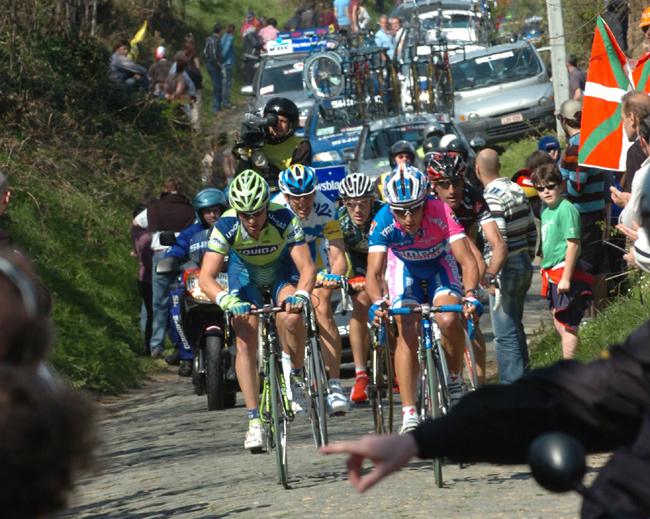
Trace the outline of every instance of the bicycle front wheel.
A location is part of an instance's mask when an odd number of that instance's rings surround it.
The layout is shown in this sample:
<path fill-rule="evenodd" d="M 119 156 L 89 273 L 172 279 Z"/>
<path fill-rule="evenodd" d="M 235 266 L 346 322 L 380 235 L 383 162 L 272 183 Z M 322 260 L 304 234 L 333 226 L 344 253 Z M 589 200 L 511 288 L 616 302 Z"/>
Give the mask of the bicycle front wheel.
<path fill-rule="evenodd" d="M 475 391 L 479 386 L 478 377 L 476 369 L 476 365 L 474 349 L 473 344 L 466 330 L 464 330 L 465 340 L 465 357 L 464 355 L 465 366 L 467 367 L 471 391 Z"/>
<path fill-rule="evenodd" d="M 320 98 L 332 98 L 338 96 L 343 89 L 345 82 L 342 60 L 338 54 L 329 52 L 320 52 L 311 56 L 305 63 L 303 71 L 303 79 L 305 84 L 312 94 Z"/>
<path fill-rule="evenodd" d="M 376 434 L 391 434 L 393 426 L 393 372 L 388 345 L 380 345 L 372 350 L 372 385 L 370 389 L 370 398 L 373 411 L 373 417 Z"/>
<path fill-rule="evenodd" d="M 327 383 L 327 378 L 324 369 L 324 364 L 319 344 L 317 338 L 312 338 L 310 346 L 311 351 L 308 357 L 308 364 L 307 383 L 311 400 L 310 417 L 314 441 L 316 448 L 326 445 L 328 443 L 327 424 L 327 412 L 325 398 Z"/>
<path fill-rule="evenodd" d="M 277 466 L 278 470 L 278 480 L 285 488 L 289 488 L 288 480 L 287 439 L 287 418 L 285 410 L 280 364 L 276 353 L 271 353 L 269 359 L 269 370 L 271 401 L 272 425 L 272 433 L 275 446 Z"/>
<path fill-rule="evenodd" d="M 438 390 L 439 383 L 438 378 L 438 373 L 436 369 L 434 356 L 432 348 L 427 348 L 426 353 L 426 371 L 427 375 L 426 380 L 428 396 L 427 406 L 430 417 L 437 418 L 442 414 L 439 401 Z M 442 458 L 434 458 L 433 463 L 434 477 L 436 485 L 439 489 L 443 485 L 442 472 Z"/>

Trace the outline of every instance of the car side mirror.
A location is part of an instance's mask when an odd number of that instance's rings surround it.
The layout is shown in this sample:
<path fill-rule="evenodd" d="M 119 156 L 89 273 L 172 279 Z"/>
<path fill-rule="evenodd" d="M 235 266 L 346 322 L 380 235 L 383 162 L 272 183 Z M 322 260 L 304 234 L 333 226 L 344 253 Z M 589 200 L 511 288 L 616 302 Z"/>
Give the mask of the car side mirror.
<path fill-rule="evenodd" d="M 470 147 L 476 152 L 480 151 L 486 147 L 486 142 L 483 138 L 479 137 L 475 137 L 471 139 L 470 143 Z"/>
<path fill-rule="evenodd" d="M 163 246 L 172 246 L 177 244 L 177 242 L 175 234 L 173 231 L 162 231 L 160 234 L 160 244 Z"/>
<path fill-rule="evenodd" d="M 243 87 L 242 87 L 240 91 L 242 95 L 249 96 L 254 96 L 254 92 L 253 87 L 252 85 L 247 85 Z"/>
<path fill-rule="evenodd" d="M 179 258 L 174 256 L 169 256 L 171 257 L 166 257 L 159 260 L 156 266 L 156 274 L 175 275 L 180 274 L 182 270 L 181 262 Z"/>

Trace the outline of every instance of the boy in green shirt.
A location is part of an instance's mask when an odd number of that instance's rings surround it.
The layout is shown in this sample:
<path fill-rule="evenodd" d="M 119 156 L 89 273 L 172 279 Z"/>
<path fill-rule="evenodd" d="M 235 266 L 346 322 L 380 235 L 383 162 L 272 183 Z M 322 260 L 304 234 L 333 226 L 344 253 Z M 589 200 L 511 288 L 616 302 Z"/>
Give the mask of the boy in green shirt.
<path fill-rule="evenodd" d="M 548 164 L 536 169 L 531 178 L 541 200 L 548 205 L 541 215 L 542 253 L 541 271 L 543 278 L 542 295 L 549 299 L 549 308 L 553 310 L 555 327 L 562 340 L 563 358 L 572 359 L 579 342 L 577 331 L 585 309 L 591 306 L 593 276 L 585 273 L 579 266 L 581 226 L 580 214 L 569 201 L 562 197 L 562 176 L 555 165 Z"/>

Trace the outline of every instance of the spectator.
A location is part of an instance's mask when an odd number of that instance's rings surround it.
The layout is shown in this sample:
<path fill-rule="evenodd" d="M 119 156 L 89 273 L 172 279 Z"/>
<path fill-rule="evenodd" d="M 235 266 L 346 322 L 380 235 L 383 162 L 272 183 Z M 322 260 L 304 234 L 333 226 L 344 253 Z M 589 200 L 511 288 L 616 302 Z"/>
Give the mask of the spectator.
<path fill-rule="evenodd" d="M 625 193 L 630 193 L 635 173 L 646 159 L 646 154 L 644 153 L 638 138 L 638 128 L 640 120 L 650 112 L 650 98 L 646 93 L 635 91 L 630 91 L 621 98 L 622 103 L 621 116 L 625 133 L 628 141 L 633 142 L 632 146 L 628 150 L 626 158 L 626 171 L 619 181 Z M 629 196 L 619 194 L 613 191 L 612 196 L 613 202 L 621 207 L 625 207 L 625 202 L 629 200 Z"/>
<path fill-rule="evenodd" d="M 334 0 L 333 4 L 334 8 L 334 13 L 336 17 L 340 32 L 341 31 L 350 32 L 351 28 L 350 0 Z"/>
<path fill-rule="evenodd" d="M 191 116 L 190 100 L 194 98 L 196 92 L 192 81 L 187 73 L 187 62 L 185 52 L 179 51 L 176 55 L 176 60 L 170 70 L 170 74 L 165 82 L 163 89 L 164 98 L 170 101 L 188 101 L 182 105 L 183 109 L 189 120 Z"/>
<path fill-rule="evenodd" d="M 407 34 L 403 27 L 401 18 L 397 17 L 390 18 L 391 31 L 395 43 L 394 60 L 397 59 L 401 65 L 405 65 L 405 54 L 404 50 Z"/>
<path fill-rule="evenodd" d="M 349 16 L 351 28 L 350 29 L 351 32 L 357 34 L 359 31 L 357 16 L 357 11 L 359 3 L 359 0 L 350 0 L 349 11 Z"/>
<path fill-rule="evenodd" d="M 0 171 L 0 216 L 3 215 L 10 200 L 11 194 L 9 190 L 9 184 L 8 180 L 4 174 Z M 4 230 L 0 228 L 0 249 L 7 247 L 13 247 L 13 241 L 8 233 Z"/>
<path fill-rule="evenodd" d="M 151 65 L 147 73 L 151 86 L 151 92 L 158 97 L 164 97 L 163 89 L 165 81 L 169 75 L 169 71 L 174 63 L 166 59 L 166 49 L 163 45 L 156 48 L 155 55 L 157 61 Z"/>
<path fill-rule="evenodd" d="M 579 342 L 577 331 L 585 310 L 590 304 L 591 295 L 590 288 L 593 277 L 582 270 L 579 265 L 581 242 L 581 221 L 579 212 L 569 201 L 563 198 L 561 190 L 562 176 L 555 165 L 546 165 L 537 169 L 532 175 L 531 179 L 542 200 L 546 203 L 547 207 L 542 213 L 542 246 L 543 256 L 541 267 L 543 284 L 542 293 L 549 301 L 549 308 L 553 310 L 555 328 L 561 338 L 564 359 L 572 359 Z"/>
<path fill-rule="evenodd" d="M 236 61 L 234 43 L 234 35 L 235 28 L 234 24 L 228 24 L 226 28 L 226 32 L 222 37 L 221 41 L 222 47 L 222 63 L 223 67 L 222 74 L 223 79 L 222 96 L 222 107 L 228 109 L 234 108 L 230 100 L 232 85 L 233 73 L 233 69 Z"/>
<path fill-rule="evenodd" d="M 241 28 L 241 34 L 242 38 L 244 37 L 245 33 L 249 28 L 253 26 L 256 20 L 255 16 L 255 12 L 251 10 L 249 10 L 246 15 L 245 21 Z"/>
<path fill-rule="evenodd" d="M 277 20 L 274 18 L 269 18 L 266 25 L 259 31 L 259 36 L 264 44 L 263 48 L 263 52 L 266 53 L 267 51 L 266 42 L 271 41 L 276 39 L 279 32 L 277 28 Z"/>
<path fill-rule="evenodd" d="M 230 159 L 224 152 L 228 144 L 228 134 L 224 132 L 219 134 L 210 152 L 206 154 L 202 162 L 204 171 L 202 181 L 204 187 L 215 187 L 223 191 L 231 181 L 234 176 L 234 169 Z"/>
<path fill-rule="evenodd" d="M 630 9 L 628 0 L 605 0 L 605 10 L 601 12 L 603 18 L 609 27 L 620 49 L 624 52 L 628 49 L 627 39 L 628 29 L 628 22 Z"/>
<path fill-rule="evenodd" d="M 130 45 L 128 41 L 124 40 L 119 40 L 114 45 L 114 52 L 110 61 L 110 78 L 122 84 L 130 90 L 138 90 L 145 93 L 149 91 L 150 87 L 146 69 L 130 60 L 127 56 L 130 50 Z"/>
<path fill-rule="evenodd" d="M 134 218 L 133 224 L 146 229 L 150 229 L 152 233 L 152 242 L 151 247 L 154 253 L 152 260 L 152 294 L 153 316 L 151 345 L 151 357 L 156 358 L 164 357 L 164 344 L 168 321 L 168 306 L 169 286 L 173 280 L 173 276 L 161 275 L 157 274 L 155 270 L 158 262 L 169 247 L 160 244 L 160 236 L 163 231 L 172 231 L 177 234 L 194 223 L 195 216 L 193 206 L 183 194 L 181 179 L 175 176 L 170 176 L 165 180 L 164 189 L 160 199 L 154 202 Z"/>
<path fill-rule="evenodd" d="M 650 26 L 650 6 L 642 13 L 642 18 L 641 22 L 639 26 L 642 30 L 645 36 L 643 43 L 643 47 L 646 52 L 650 47 L 650 31 L 647 30 Z"/>
<path fill-rule="evenodd" d="M 196 90 L 193 103 L 191 105 L 191 116 L 190 118 L 192 129 L 198 133 L 201 133 L 201 118 L 202 96 L 202 76 L 200 70 L 201 67 L 193 36 L 190 32 L 185 37 L 183 45 L 183 49 L 188 63 L 186 71 L 193 83 Z"/>
<path fill-rule="evenodd" d="M 493 149 L 484 149 L 478 155 L 476 161 L 476 173 L 481 183 L 485 186 L 484 197 L 508 249 L 507 259 L 499 274 L 502 301 L 500 309 L 490 312 L 495 336 L 494 342 L 496 353 L 500 382 L 509 385 L 530 370 L 527 344 L 523 323 L 524 300 L 532 281 L 533 268 L 531 261 L 535 258 L 537 234 L 534 218 L 525 194 L 521 187 L 507 178 L 499 176 L 501 166 L 498 154 Z M 488 284 L 490 295 L 490 309 L 495 307 L 495 282 Z M 488 269 L 491 259 L 491 249 L 484 254 Z"/>
<path fill-rule="evenodd" d="M 320 13 L 321 21 L 321 26 L 326 27 L 333 26 L 336 31 L 340 30 L 339 29 L 338 22 L 333 10 L 331 4 L 329 0 L 319 1 L 318 8 Z"/>
<path fill-rule="evenodd" d="M 368 11 L 365 7 L 365 0 L 358 0 L 355 17 L 359 30 L 359 32 L 366 33 L 371 23 L 372 19 Z"/>
<path fill-rule="evenodd" d="M 137 258 L 139 266 L 138 270 L 137 279 L 138 291 L 142 297 L 141 314 L 141 327 L 144 333 L 145 339 L 145 355 L 149 356 L 151 354 L 150 345 L 152 330 L 153 317 L 152 300 L 152 264 L 153 252 L 151 248 L 151 244 L 152 234 L 150 230 L 132 224 L 131 231 L 131 238 L 134 245 L 134 252 L 131 253 Z M 134 211 L 133 216 L 134 218 L 148 207 L 148 206 L 157 199 L 149 192 L 140 199 L 139 204 Z"/>
<path fill-rule="evenodd" d="M 558 118 L 567 136 L 567 146 L 562 156 L 559 168 L 563 178 L 566 183 L 565 194 L 566 198 L 573 204 L 580 214 L 582 232 L 581 237 L 581 254 L 580 258 L 585 264 L 586 272 L 595 277 L 593 286 L 594 302 L 594 307 L 587 315 L 595 318 L 595 309 L 602 309 L 606 301 L 607 291 L 604 270 L 603 231 L 599 223 L 605 221 L 604 179 L 602 171 L 597 168 L 578 166 L 578 160 L 580 140 L 580 128 L 582 112 L 582 103 L 577 100 L 568 100 L 563 103 Z"/>
<path fill-rule="evenodd" d="M 552 136 L 545 136 L 539 139 L 537 149 L 548 154 L 552 157 L 556 164 L 559 162 L 560 157 L 561 153 L 561 149 L 560 144 L 557 138 Z"/>
<path fill-rule="evenodd" d="M 306 9 L 303 7 L 297 7 L 292 17 L 288 19 L 283 30 L 287 31 L 291 31 L 301 29 L 302 19 L 302 14 Z"/>
<path fill-rule="evenodd" d="M 223 70 L 223 54 L 221 33 L 222 31 L 222 25 L 218 23 L 213 26 L 213 33 L 206 40 L 204 51 L 204 55 L 206 59 L 206 64 L 213 83 L 213 91 L 211 111 L 215 113 L 221 112 L 222 100 Z"/>
<path fill-rule="evenodd" d="M 375 37 L 375 42 L 378 47 L 383 47 L 387 48 L 386 54 L 391 61 L 393 58 L 395 46 L 395 41 L 393 36 L 390 31 L 389 27 L 388 16 L 384 14 L 382 14 L 379 19 L 380 29 L 376 32 Z"/>
<path fill-rule="evenodd" d="M 242 60 L 245 71 L 245 80 L 247 85 L 251 85 L 256 71 L 259 67 L 260 59 L 260 54 L 263 43 L 259 37 L 259 33 L 261 26 L 258 20 L 253 20 L 252 24 L 246 31 L 244 35 Z"/>
<path fill-rule="evenodd" d="M 650 113 L 641 119 L 638 125 L 638 140 L 646 156 L 645 160 L 635 175 L 629 200 L 626 204 L 619 218 L 619 223 L 628 228 L 633 228 L 634 221 L 639 227 L 642 223 L 641 214 L 641 200 L 645 179 L 650 169 L 650 148 L 648 143 L 650 142 Z"/>
<path fill-rule="evenodd" d="M 320 13 L 316 8 L 315 0 L 308 0 L 305 4 L 305 9 L 301 15 L 301 22 L 300 26 L 302 29 L 315 28 L 320 27 L 321 25 Z"/>
<path fill-rule="evenodd" d="M 566 58 L 566 66 L 569 73 L 569 100 L 575 100 L 582 101 L 583 99 L 586 82 L 586 74 L 577 67 L 577 57 L 570 53 Z"/>

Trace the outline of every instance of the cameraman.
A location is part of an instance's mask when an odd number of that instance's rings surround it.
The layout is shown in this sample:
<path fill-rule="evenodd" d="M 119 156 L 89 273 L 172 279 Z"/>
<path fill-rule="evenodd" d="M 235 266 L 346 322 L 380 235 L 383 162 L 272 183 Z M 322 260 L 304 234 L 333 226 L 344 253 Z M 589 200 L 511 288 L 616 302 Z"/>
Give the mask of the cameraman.
<path fill-rule="evenodd" d="M 235 156 L 239 159 L 235 175 L 247 169 L 252 169 L 260 174 L 273 185 L 277 185 L 279 173 L 294 164 L 311 165 L 312 155 L 312 149 L 309 141 L 293 135 L 299 126 L 299 111 L 295 103 L 288 99 L 279 97 L 274 97 L 267 102 L 263 114 L 264 118 L 274 117 L 277 121 L 274 125 L 264 127 L 264 143 L 259 151 L 246 146 L 245 127 L 241 136 L 236 134 Z"/>

